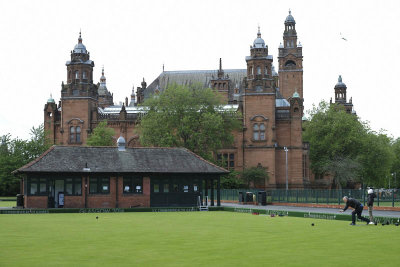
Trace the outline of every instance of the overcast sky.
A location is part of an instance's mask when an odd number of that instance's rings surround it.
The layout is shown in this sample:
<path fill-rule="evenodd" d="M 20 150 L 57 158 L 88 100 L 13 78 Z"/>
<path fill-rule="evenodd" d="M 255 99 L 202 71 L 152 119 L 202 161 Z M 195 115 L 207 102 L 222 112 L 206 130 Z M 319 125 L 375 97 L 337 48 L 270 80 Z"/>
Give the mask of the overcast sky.
<path fill-rule="evenodd" d="M 70 59 L 70 52 L 77 42 L 78 35 L 81 28 L 83 41 L 95 63 L 94 76 L 95 83 L 100 79 L 103 64 L 108 88 L 114 95 L 114 102 L 118 103 L 131 94 L 132 86 L 139 87 L 143 76 L 149 85 L 162 71 L 162 65 L 165 64 L 165 70 L 204 70 L 217 69 L 220 56 L 225 69 L 246 68 L 245 56 L 250 55 L 249 47 L 256 37 L 257 26 L 260 25 L 262 36 L 268 46 L 270 54 L 274 56 L 274 65 L 278 71 L 277 56 L 284 29 L 284 21 L 290 8 L 295 19 L 298 38 L 303 45 L 304 87 L 305 110 L 311 109 L 312 105 L 334 97 L 334 87 L 340 73 L 347 86 L 347 97 L 353 97 L 354 108 L 363 121 L 369 121 L 373 130 L 385 129 L 388 135 L 400 137 L 400 114 L 398 107 L 400 68 L 400 1 L 266 1 L 216 1 L 167 1 L 99 1 L 10 1 L 0 0 L 0 102 L 0 136 L 9 133 L 14 137 L 28 138 L 30 128 L 43 123 L 43 108 L 51 93 L 57 104 L 60 98 L 61 84 L 67 77 L 65 62 Z M 343 41 L 340 34 L 348 40 Z"/>

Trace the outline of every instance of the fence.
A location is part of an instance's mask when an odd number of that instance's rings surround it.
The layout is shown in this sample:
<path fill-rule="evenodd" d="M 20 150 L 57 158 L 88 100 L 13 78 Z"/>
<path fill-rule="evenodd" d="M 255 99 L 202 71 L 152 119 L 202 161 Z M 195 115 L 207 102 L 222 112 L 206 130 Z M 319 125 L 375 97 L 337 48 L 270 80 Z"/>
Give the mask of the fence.
<path fill-rule="evenodd" d="M 346 196 L 358 199 L 362 203 L 366 206 L 367 198 L 367 194 L 366 190 L 354 189 L 325 190 L 319 189 L 291 189 L 286 191 L 285 189 L 276 189 L 272 190 L 266 190 L 267 194 L 267 203 L 304 203 L 327 204 L 336 204 L 343 205 L 343 196 Z M 375 189 L 374 191 L 377 196 L 374 202 L 374 206 L 400 207 L 400 189 Z M 221 200 L 230 201 L 238 201 L 239 192 L 251 192 L 255 194 L 258 199 L 258 192 L 265 190 L 257 189 L 221 189 Z M 214 195 L 215 199 L 217 194 L 215 189 Z M 209 197 L 211 194 L 210 189 L 208 193 Z"/>

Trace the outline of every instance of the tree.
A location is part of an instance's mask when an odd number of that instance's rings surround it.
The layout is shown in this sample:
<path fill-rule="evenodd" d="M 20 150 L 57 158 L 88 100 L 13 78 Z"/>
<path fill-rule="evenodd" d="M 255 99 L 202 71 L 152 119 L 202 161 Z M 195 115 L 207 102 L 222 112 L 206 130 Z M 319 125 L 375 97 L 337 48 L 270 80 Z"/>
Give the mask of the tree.
<path fill-rule="evenodd" d="M 369 132 L 364 140 L 362 150 L 360 153 L 358 158 L 362 165 L 363 166 L 361 174 L 363 181 L 366 185 L 369 185 L 377 187 L 388 187 L 388 182 L 391 177 L 391 170 L 393 163 L 394 157 L 394 153 L 391 146 L 391 139 L 382 133 Z"/>
<path fill-rule="evenodd" d="M 115 142 L 113 138 L 115 134 L 115 133 L 114 129 L 110 128 L 107 127 L 107 121 L 101 121 L 97 126 L 87 140 L 87 145 L 90 146 L 115 146 Z"/>
<path fill-rule="evenodd" d="M 218 94 L 214 92 L 209 88 L 203 88 L 198 85 L 188 87 L 181 85 L 174 84 L 169 86 L 166 90 L 159 95 L 150 98 L 145 101 L 143 105 L 147 108 L 147 114 L 143 117 L 137 130 L 140 137 L 140 143 L 145 146 L 168 147 L 184 147 L 207 159 L 212 159 L 218 149 L 232 145 L 233 141 L 233 136 L 232 131 L 240 129 L 241 124 L 237 110 L 224 110 L 221 104 L 221 100 Z"/>
<path fill-rule="evenodd" d="M 371 131 L 367 123 L 361 122 L 356 115 L 346 113 L 344 109 L 339 105 L 330 105 L 325 102 L 321 102 L 318 107 L 314 107 L 310 114 L 312 119 L 304 124 L 305 131 L 302 138 L 310 143 L 310 154 L 311 168 L 316 176 L 323 176 L 330 173 L 333 177 L 333 186 L 337 187 L 342 186 L 348 186 L 352 183 L 357 182 L 372 186 L 384 186 L 390 174 L 390 170 L 394 159 L 394 153 L 390 146 L 391 140 L 384 132 L 378 133 Z"/>
<path fill-rule="evenodd" d="M 242 175 L 239 172 L 235 171 L 231 171 L 230 173 L 225 175 L 221 176 L 220 184 L 221 188 L 226 189 L 239 189 L 244 187 L 245 185 L 243 181 L 240 176 Z"/>
<path fill-rule="evenodd" d="M 256 187 L 258 183 L 259 184 L 265 181 L 266 179 L 268 182 L 269 178 L 269 175 L 266 169 L 267 168 L 259 167 L 252 167 L 244 169 L 241 175 L 242 180 L 246 183 L 247 183 L 248 189 L 252 183 L 254 187 Z"/>
<path fill-rule="evenodd" d="M 311 167 L 316 176 L 323 176 L 333 171 L 338 164 L 348 166 L 347 170 L 351 172 L 344 174 L 342 171 L 339 178 L 338 173 L 333 175 L 340 179 L 340 177 L 347 177 L 354 174 L 355 168 L 350 166 L 358 165 L 357 158 L 368 130 L 367 125 L 359 121 L 355 115 L 349 114 L 340 106 L 336 105 L 330 105 L 323 101 L 317 107 L 313 107 L 310 113 L 311 120 L 304 124 L 305 130 L 303 134 L 303 140 L 310 142 L 310 155 Z"/>
<path fill-rule="evenodd" d="M 392 144 L 392 149 L 394 156 L 393 163 L 391 168 L 391 172 L 396 180 L 394 181 L 393 182 L 394 187 L 399 188 L 400 180 L 400 138 L 397 138 Z"/>
<path fill-rule="evenodd" d="M 46 151 L 51 146 L 47 140 L 43 125 L 40 125 L 38 128 L 32 127 L 29 140 L 24 140 L 16 138 L 12 140 L 9 134 L 2 136 L 0 148 L 0 195 L 16 195 L 19 191 L 19 178 L 14 176 L 12 172 L 33 160 Z"/>

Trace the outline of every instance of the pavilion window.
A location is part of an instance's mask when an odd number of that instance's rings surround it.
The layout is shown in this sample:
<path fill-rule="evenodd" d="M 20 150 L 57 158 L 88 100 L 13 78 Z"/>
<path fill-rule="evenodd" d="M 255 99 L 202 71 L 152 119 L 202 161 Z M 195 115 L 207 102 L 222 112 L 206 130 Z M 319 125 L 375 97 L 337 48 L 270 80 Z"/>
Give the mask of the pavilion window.
<path fill-rule="evenodd" d="M 48 190 L 48 186 L 47 179 L 45 178 L 32 178 L 28 180 L 28 194 L 31 195 L 47 195 Z"/>
<path fill-rule="evenodd" d="M 87 79 L 87 72 L 85 71 L 83 71 L 82 75 L 82 79 Z"/>
<path fill-rule="evenodd" d="M 108 177 L 91 177 L 89 181 L 89 190 L 90 194 L 109 194 L 110 192 L 110 178 Z"/>
<path fill-rule="evenodd" d="M 39 179 L 37 178 L 32 178 L 30 179 L 29 188 L 29 194 L 32 195 L 36 195 L 38 193 L 38 189 Z"/>
<path fill-rule="evenodd" d="M 257 70 L 257 75 L 261 75 L 261 69 L 258 65 Z"/>
<path fill-rule="evenodd" d="M 79 71 L 75 71 L 75 79 L 79 79 Z"/>
<path fill-rule="evenodd" d="M 143 178 L 141 177 L 124 177 L 123 180 L 123 193 L 126 194 L 142 194 L 143 192 Z M 159 191 L 159 185 L 157 182 L 158 186 L 157 190 Z"/>
<path fill-rule="evenodd" d="M 165 193 L 169 193 L 169 184 L 168 183 L 164 183 L 163 192 Z"/>
<path fill-rule="evenodd" d="M 68 195 L 82 195 L 82 179 L 77 177 L 78 178 L 67 178 L 65 181 L 65 194 Z"/>

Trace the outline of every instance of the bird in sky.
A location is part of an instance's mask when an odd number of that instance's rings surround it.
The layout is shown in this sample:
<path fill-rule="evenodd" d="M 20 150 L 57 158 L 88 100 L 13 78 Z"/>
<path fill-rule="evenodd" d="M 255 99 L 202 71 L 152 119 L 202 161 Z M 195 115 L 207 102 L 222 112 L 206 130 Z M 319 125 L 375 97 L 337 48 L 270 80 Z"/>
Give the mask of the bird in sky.
<path fill-rule="evenodd" d="M 342 33 L 340 33 L 341 39 L 346 40 L 344 41 L 349 41 L 344 37 L 342 35 Z"/>

